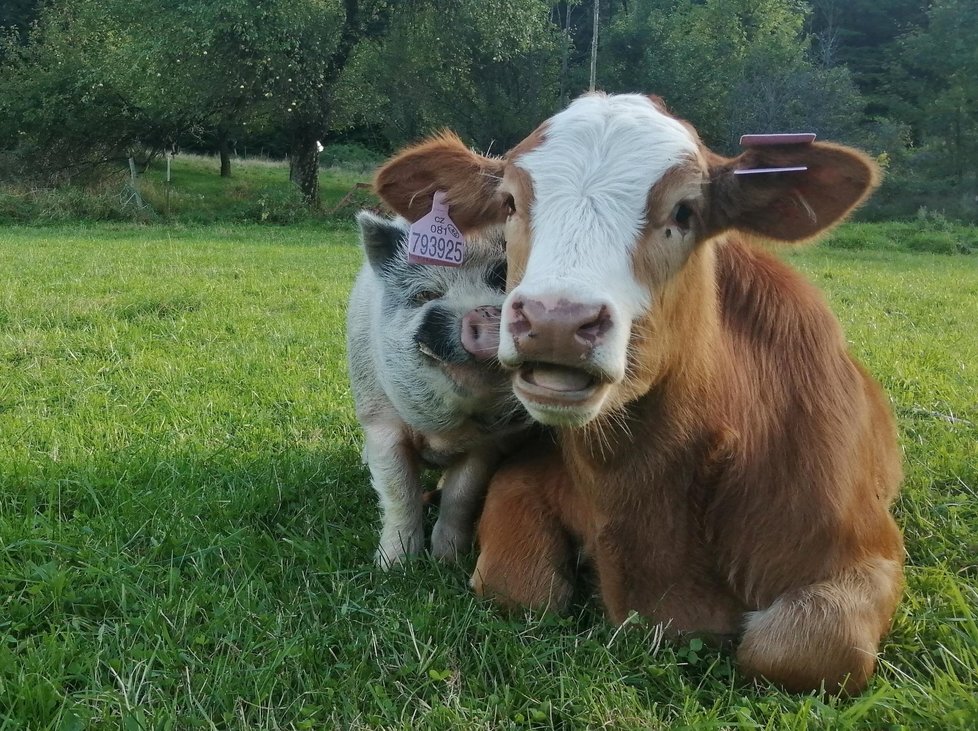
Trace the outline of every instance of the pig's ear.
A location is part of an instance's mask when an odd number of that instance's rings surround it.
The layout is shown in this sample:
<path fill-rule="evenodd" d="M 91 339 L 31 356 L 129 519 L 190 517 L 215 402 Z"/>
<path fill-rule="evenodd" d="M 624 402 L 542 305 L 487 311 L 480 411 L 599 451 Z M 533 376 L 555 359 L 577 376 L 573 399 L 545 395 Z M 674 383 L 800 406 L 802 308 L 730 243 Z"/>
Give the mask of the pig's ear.
<path fill-rule="evenodd" d="M 433 194 L 438 190 L 445 192 L 451 218 L 466 234 L 505 221 L 506 209 L 496 191 L 505 165 L 504 161 L 475 154 L 453 133 L 444 132 L 400 152 L 379 169 L 374 180 L 374 188 L 379 197 L 397 213 L 412 222 L 419 220 L 431 210 Z"/>
<path fill-rule="evenodd" d="M 362 243 L 367 259 L 372 267 L 379 271 L 393 258 L 397 255 L 398 250 L 408 233 L 408 228 L 401 222 L 381 217 L 365 210 L 359 212 L 356 217 L 360 230 Z"/>
<path fill-rule="evenodd" d="M 868 156 L 852 148 L 826 143 L 762 146 L 748 149 L 737 158 L 729 159 L 713 156 L 710 167 L 708 230 L 711 235 L 732 228 L 773 240 L 787 242 L 803 241 L 823 232 L 842 220 L 871 193 L 879 183 L 879 169 Z M 803 167 L 804 171 L 736 174 L 735 170 L 763 170 Z"/>

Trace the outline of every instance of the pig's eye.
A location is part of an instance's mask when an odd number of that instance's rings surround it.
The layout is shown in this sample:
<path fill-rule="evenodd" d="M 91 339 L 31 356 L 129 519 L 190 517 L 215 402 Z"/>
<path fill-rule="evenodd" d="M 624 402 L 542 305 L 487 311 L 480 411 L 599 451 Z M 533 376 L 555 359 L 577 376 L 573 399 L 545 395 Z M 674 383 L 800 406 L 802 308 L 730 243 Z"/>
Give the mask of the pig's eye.
<path fill-rule="evenodd" d="M 420 306 L 425 303 L 439 298 L 441 295 L 436 292 L 429 290 L 423 290 L 413 295 L 412 300 L 415 304 Z"/>

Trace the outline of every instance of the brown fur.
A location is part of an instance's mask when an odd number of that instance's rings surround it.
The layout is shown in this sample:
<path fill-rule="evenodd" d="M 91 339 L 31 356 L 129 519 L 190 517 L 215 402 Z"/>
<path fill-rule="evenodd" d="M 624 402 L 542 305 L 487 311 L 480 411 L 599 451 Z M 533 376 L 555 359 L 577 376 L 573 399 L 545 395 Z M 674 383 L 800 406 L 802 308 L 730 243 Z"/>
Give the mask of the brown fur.
<path fill-rule="evenodd" d="M 581 428 L 562 430 L 557 448 L 509 463 L 492 481 L 479 530 L 481 553 L 472 582 L 478 592 L 511 604 L 561 610 L 571 598 L 579 550 L 594 567 L 605 609 L 612 622 L 621 622 L 634 610 L 677 631 L 741 638 L 736 655 L 743 672 L 797 691 L 859 692 L 872 676 L 878 644 L 887 631 L 902 588 L 903 540 L 889 511 L 902 477 L 894 421 L 880 388 L 848 354 L 841 328 L 819 292 L 773 255 L 751 245 L 745 233 L 785 241 L 806 240 L 843 219 L 879 181 L 875 166 L 862 154 L 835 144 L 753 149 L 730 161 L 703 148 L 696 164 L 679 167 L 649 194 L 649 225 L 634 257 L 634 269 L 654 294 L 654 305 L 632 329 L 627 375 L 615 388 L 601 417 Z M 683 196 L 694 212 L 689 230 L 667 234 L 694 237 L 682 258 L 672 255 L 662 223 Z M 507 227 L 509 267 L 521 273 L 532 244 L 530 227 L 518 219 Z M 800 165 L 808 165 L 808 173 L 734 177 L 736 167 Z M 499 220 L 495 191 L 486 195 L 485 226 Z M 477 199 L 486 190 L 469 180 L 459 200 Z M 380 174 L 394 180 L 399 175 L 397 158 Z M 504 165 L 504 185 L 524 184 Z M 387 199 L 394 206 L 404 191 Z M 427 166 L 444 167 L 436 157 Z"/>

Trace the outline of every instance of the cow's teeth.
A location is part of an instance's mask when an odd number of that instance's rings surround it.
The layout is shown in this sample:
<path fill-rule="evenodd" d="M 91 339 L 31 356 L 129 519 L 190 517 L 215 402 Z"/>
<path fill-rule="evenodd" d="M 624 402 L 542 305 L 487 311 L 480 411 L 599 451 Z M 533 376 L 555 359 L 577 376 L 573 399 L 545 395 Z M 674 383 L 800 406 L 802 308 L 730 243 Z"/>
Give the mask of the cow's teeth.
<path fill-rule="evenodd" d="M 593 378 L 588 374 L 582 371 L 558 366 L 538 365 L 527 373 L 527 380 L 535 385 L 557 392 L 568 392 L 584 390 L 593 384 Z"/>

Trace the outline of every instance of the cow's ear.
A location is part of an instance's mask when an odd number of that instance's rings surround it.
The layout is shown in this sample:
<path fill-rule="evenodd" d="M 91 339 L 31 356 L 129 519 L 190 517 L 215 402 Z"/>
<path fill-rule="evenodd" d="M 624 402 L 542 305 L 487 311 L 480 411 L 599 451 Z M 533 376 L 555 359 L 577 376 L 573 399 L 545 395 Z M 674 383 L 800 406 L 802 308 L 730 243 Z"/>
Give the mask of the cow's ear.
<path fill-rule="evenodd" d="M 368 211 L 364 210 L 359 212 L 356 218 L 361 234 L 361 241 L 366 257 L 372 268 L 378 271 L 382 270 L 388 262 L 396 256 L 408 233 L 408 228 L 402 221 L 389 219 L 378 216 Z"/>
<path fill-rule="evenodd" d="M 400 152 L 379 169 L 374 180 L 375 191 L 390 208 L 411 222 L 417 221 L 431 210 L 434 192 L 445 191 L 451 219 L 465 232 L 470 232 L 505 221 L 506 210 L 496 191 L 505 165 L 503 160 L 478 155 L 468 149 L 456 135 L 446 131 Z"/>
<path fill-rule="evenodd" d="M 794 242 L 806 240 L 830 228 L 842 220 L 871 193 L 879 183 L 879 169 L 868 156 L 854 149 L 827 143 L 763 146 L 749 149 L 733 160 L 713 156 L 710 167 L 708 230 L 711 235 L 732 228 L 777 241 Z M 806 167 L 803 171 L 736 174 L 735 170 L 762 170 Z"/>

